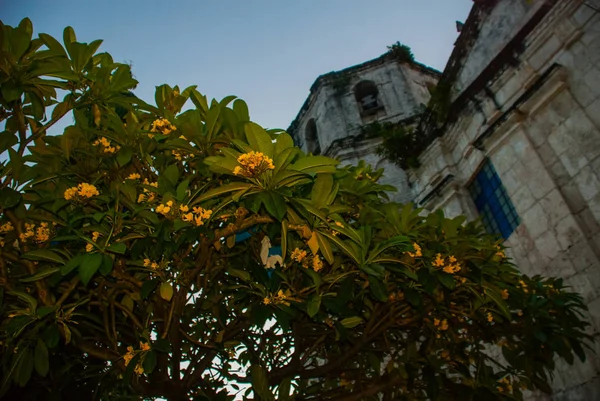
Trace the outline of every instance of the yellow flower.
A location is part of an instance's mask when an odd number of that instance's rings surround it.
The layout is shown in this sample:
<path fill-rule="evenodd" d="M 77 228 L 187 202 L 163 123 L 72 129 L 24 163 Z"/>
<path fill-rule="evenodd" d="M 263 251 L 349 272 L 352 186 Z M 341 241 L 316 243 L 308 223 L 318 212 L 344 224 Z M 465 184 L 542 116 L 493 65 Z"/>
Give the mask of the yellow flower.
<path fill-rule="evenodd" d="M 94 247 L 91 243 L 87 243 L 86 246 L 86 252 L 90 252 L 93 251 Z"/>
<path fill-rule="evenodd" d="M 194 221 L 196 225 L 196 226 L 200 226 L 204 225 L 204 222 L 203 222 L 201 217 L 200 216 L 196 216 L 194 219 Z"/>
<path fill-rule="evenodd" d="M 443 267 L 445 264 L 443 258 L 442 258 L 440 253 L 438 253 L 434 262 L 433 261 L 433 266 L 438 267 Z"/>
<path fill-rule="evenodd" d="M 139 179 L 141 178 L 140 174 L 136 173 L 133 173 L 129 175 L 126 179 L 130 180 L 134 180 Z"/>
<path fill-rule="evenodd" d="M 99 192 L 95 186 L 91 184 L 87 183 L 80 183 L 77 187 L 73 187 L 66 190 L 63 197 L 67 200 L 70 200 L 77 196 L 81 198 L 89 198 L 99 195 Z"/>
<path fill-rule="evenodd" d="M 170 123 L 167 119 L 162 118 L 156 120 L 152 123 L 151 132 L 156 132 L 160 133 L 164 135 L 168 135 L 172 131 L 176 130 L 176 127 Z"/>
<path fill-rule="evenodd" d="M 509 293 L 507 289 L 505 289 L 501 291 L 502 298 L 506 300 L 507 299 L 509 298 Z"/>
<path fill-rule="evenodd" d="M 168 207 L 172 207 L 173 205 L 173 201 L 171 200 L 166 203 L 166 204 Z"/>
<path fill-rule="evenodd" d="M 179 210 L 184 213 L 188 212 L 189 208 L 187 205 L 180 205 Z"/>
<path fill-rule="evenodd" d="M 298 262 L 302 262 L 303 259 L 307 256 L 307 252 L 298 248 L 296 248 L 292 253 L 290 256 L 291 259 L 294 260 Z"/>
<path fill-rule="evenodd" d="M 439 328 L 439 330 L 445 331 L 446 330 L 449 328 L 448 323 L 446 319 L 443 319 Z"/>
<path fill-rule="evenodd" d="M 177 150 L 172 150 L 172 154 L 177 161 L 182 161 L 183 159 L 182 155 L 180 155 L 182 154 L 176 151 Z"/>
<path fill-rule="evenodd" d="M 322 262 L 318 256 L 315 256 L 313 259 L 313 270 L 316 272 L 320 271 L 323 267 L 323 263 Z"/>
<path fill-rule="evenodd" d="M 270 303 L 272 302 L 270 298 L 266 297 L 263 300 L 263 304 L 266 305 L 272 304 Z"/>
<path fill-rule="evenodd" d="M 152 262 L 150 266 L 153 270 L 157 270 L 159 267 L 158 263 L 154 262 Z"/>
<path fill-rule="evenodd" d="M 140 348 L 142 351 L 146 351 L 150 350 L 150 345 L 148 343 L 140 342 Z"/>
<path fill-rule="evenodd" d="M 344 228 L 344 226 L 341 222 L 335 221 L 335 225 L 341 228 Z"/>
<path fill-rule="evenodd" d="M 491 313 L 489 311 L 487 314 L 487 321 L 489 322 L 493 322 L 493 317 Z"/>
<path fill-rule="evenodd" d="M 64 196 L 65 200 L 70 200 L 75 197 L 77 193 L 77 188 L 75 187 L 73 187 L 68 189 L 64 192 Z"/>
<path fill-rule="evenodd" d="M 139 375 L 143 374 L 144 370 L 141 364 L 138 363 L 135 368 L 134 372 L 138 375 Z"/>
<path fill-rule="evenodd" d="M 141 203 L 145 201 L 146 199 L 145 195 L 143 194 L 141 194 L 138 196 L 137 203 Z"/>
<path fill-rule="evenodd" d="M 414 244 L 413 242 L 413 247 L 415 251 L 414 253 L 412 252 L 407 252 L 407 254 L 411 257 L 415 258 L 416 257 L 421 257 L 422 255 L 422 250 L 420 246 L 415 242 Z"/>
<path fill-rule="evenodd" d="M 6 233 L 14 230 L 14 227 L 11 222 L 8 222 L 0 226 L 0 233 Z"/>
<path fill-rule="evenodd" d="M 182 214 L 182 220 L 186 222 L 193 222 L 194 218 L 192 213 Z"/>
<path fill-rule="evenodd" d="M 48 223 L 44 222 L 39 225 L 41 226 L 36 229 L 36 233 L 35 240 L 38 242 L 45 242 L 49 240 L 50 236 L 50 230 L 48 227 Z"/>
<path fill-rule="evenodd" d="M 156 207 L 156 212 L 165 215 L 163 216 L 167 216 L 171 209 L 171 207 L 169 206 L 165 206 L 164 204 L 160 204 L 160 205 Z M 171 203 L 172 205 L 172 202 Z"/>
<path fill-rule="evenodd" d="M 455 264 L 457 265 L 448 265 L 444 267 L 443 266 L 443 271 L 447 273 L 452 274 L 456 273 L 461 270 L 461 268 L 459 264 Z"/>
<path fill-rule="evenodd" d="M 449 255 L 449 259 L 448 257 L 450 263 L 454 263 L 458 260 L 452 255 L 450 257 Z"/>
<path fill-rule="evenodd" d="M 439 326 L 440 324 L 440 320 L 436 318 L 434 318 L 434 326 Z"/>
<path fill-rule="evenodd" d="M 144 259 L 144 261 L 143 266 L 145 267 L 149 267 L 151 263 L 151 260 L 148 258 Z"/>
<path fill-rule="evenodd" d="M 96 231 L 95 230 L 92 234 L 92 239 L 95 243 L 97 241 L 100 235 L 100 233 Z"/>
<path fill-rule="evenodd" d="M 132 360 L 134 356 L 132 353 L 128 353 L 124 355 L 123 356 L 125 366 L 128 366 L 131 360 Z"/>
<path fill-rule="evenodd" d="M 233 171 L 235 175 L 241 175 L 247 177 L 255 177 L 265 172 L 265 171 L 274 169 L 275 167 L 271 158 L 260 152 L 251 151 L 251 152 L 240 155 L 237 160 L 240 165 L 236 167 Z"/>

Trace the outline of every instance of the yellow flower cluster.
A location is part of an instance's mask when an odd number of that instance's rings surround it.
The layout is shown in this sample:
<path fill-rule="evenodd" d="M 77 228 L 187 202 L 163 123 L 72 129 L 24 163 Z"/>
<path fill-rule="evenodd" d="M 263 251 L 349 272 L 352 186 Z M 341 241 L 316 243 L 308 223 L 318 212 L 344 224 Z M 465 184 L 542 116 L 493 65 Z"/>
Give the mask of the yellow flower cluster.
<path fill-rule="evenodd" d="M 159 268 L 159 264 L 156 262 L 152 261 L 148 258 L 147 257 L 144 261 L 143 266 L 151 268 L 152 270 L 156 270 Z"/>
<path fill-rule="evenodd" d="M 527 285 L 523 280 L 519 280 L 519 283 L 522 288 L 524 293 L 528 293 L 529 291 L 527 287 Z M 516 287 L 519 288 L 519 286 Z"/>
<path fill-rule="evenodd" d="M 189 207 L 186 205 L 181 205 L 180 207 L 181 217 L 183 221 L 192 223 L 199 227 L 200 226 L 204 225 L 204 221 L 210 218 L 212 214 L 212 210 L 204 209 L 201 207 L 193 207 L 193 213 L 189 211 Z"/>
<path fill-rule="evenodd" d="M 177 161 L 181 161 L 187 158 L 193 158 L 195 154 L 191 153 L 187 154 L 188 155 L 181 153 L 182 152 L 176 150 L 172 150 L 172 154 Z"/>
<path fill-rule="evenodd" d="M 504 259 L 505 257 L 506 259 L 505 251 L 498 245 L 496 245 L 497 253 L 496 251 L 495 255 L 500 257 Z"/>
<path fill-rule="evenodd" d="M 251 152 L 243 154 L 238 157 L 237 161 L 241 166 L 236 166 L 233 172 L 236 175 L 241 175 L 247 177 L 255 177 L 268 170 L 271 170 L 275 168 L 272 159 L 260 152 L 251 151 Z"/>
<path fill-rule="evenodd" d="M 291 253 L 290 258 L 293 260 L 297 262 L 302 262 L 303 259 L 306 258 L 307 254 L 307 252 L 298 248 L 297 248 Z"/>
<path fill-rule="evenodd" d="M 97 242 L 98 239 L 101 234 L 99 232 L 95 231 L 92 234 L 92 240 L 93 242 Z M 89 243 L 86 246 L 86 252 L 91 252 L 94 248 L 93 244 Z"/>
<path fill-rule="evenodd" d="M 14 227 L 11 222 L 7 222 L 7 223 L 0 225 L 0 234 L 4 234 L 10 232 L 14 230 Z M 0 238 L 0 247 L 2 247 L 4 246 L 4 242 L 3 238 Z"/>
<path fill-rule="evenodd" d="M 318 256 L 314 256 L 316 257 L 313 257 L 312 265 L 313 269 L 315 272 L 319 272 L 323 267 L 323 263 L 319 257 Z"/>
<path fill-rule="evenodd" d="M 435 267 L 441 267 L 443 271 L 450 274 L 454 274 L 460 271 L 461 269 L 460 265 L 457 261 L 456 257 L 450 255 L 447 261 L 442 257 L 440 253 L 438 253 L 435 259 L 432 264 Z"/>
<path fill-rule="evenodd" d="M 28 240 L 29 238 L 34 237 L 35 242 L 45 242 L 49 240 L 51 232 L 49 226 L 47 222 L 42 222 L 36 229 L 35 224 L 31 223 L 25 223 L 25 231 L 21 233 L 19 237 L 20 241 L 24 242 Z"/>
<path fill-rule="evenodd" d="M 436 326 L 438 330 L 443 331 L 447 330 L 449 328 L 448 324 L 447 319 L 439 320 L 441 319 L 434 318 L 434 326 Z"/>
<path fill-rule="evenodd" d="M 416 242 L 412 244 L 415 252 L 406 252 L 409 256 L 414 258 L 418 257 L 422 257 L 422 248 Z"/>
<path fill-rule="evenodd" d="M 10 232 L 14 230 L 14 227 L 11 222 L 8 222 L 0 226 L 0 233 L 6 233 Z"/>
<path fill-rule="evenodd" d="M 137 202 L 140 203 L 145 201 L 149 202 L 153 202 L 155 199 L 155 193 L 151 191 L 144 187 L 143 191 L 144 193 L 139 195 L 138 198 Z M 156 182 L 149 182 L 147 178 L 143 180 L 143 184 L 146 185 L 156 188 L 158 188 L 158 183 Z"/>
<path fill-rule="evenodd" d="M 125 179 L 130 180 L 137 180 L 141 178 L 140 174 L 136 173 L 133 173 L 131 174 Z"/>
<path fill-rule="evenodd" d="M 163 216 L 167 216 L 170 212 L 173 205 L 173 200 L 166 202 L 166 204 L 159 204 L 159 206 L 157 206 L 155 210 L 156 212 L 165 215 Z"/>
<path fill-rule="evenodd" d="M 150 346 L 148 343 L 140 342 L 140 350 L 134 350 L 133 346 L 127 346 L 127 353 L 123 357 L 124 363 L 127 367 L 131 361 L 137 353 L 142 353 L 142 358 L 146 352 L 150 350 Z M 142 360 L 135 366 L 134 372 L 139 375 L 143 374 L 144 370 L 142 366 Z"/>
<path fill-rule="evenodd" d="M 67 200 L 71 200 L 75 198 L 89 198 L 99 195 L 97 188 L 93 185 L 88 183 L 81 183 L 76 187 L 72 187 L 68 189 L 64 192 L 64 198 Z"/>
<path fill-rule="evenodd" d="M 111 142 L 106 138 L 105 137 L 101 137 L 100 139 L 93 142 L 93 146 L 97 146 L 102 145 L 104 149 L 103 148 L 104 153 L 114 153 L 120 150 L 120 146 L 111 146 Z"/>
<path fill-rule="evenodd" d="M 266 305 L 273 304 L 277 305 L 278 304 L 283 304 L 287 306 L 291 306 L 290 305 L 289 299 L 290 300 L 294 299 L 290 297 L 290 295 L 289 291 L 283 292 L 283 290 L 279 290 L 277 294 L 269 297 L 265 297 L 263 300 L 263 304 Z"/>
<path fill-rule="evenodd" d="M 155 133 L 159 133 L 164 135 L 168 135 L 177 128 L 166 119 L 162 118 L 158 119 L 153 122 L 151 128 L 151 132 Z M 153 134 L 149 134 L 150 137 L 153 137 Z"/>
<path fill-rule="evenodd" d="M 513 391 L 513 387 L 508 377 L 504 377 L 503 379 L 498 380 L 498 384 L 499 382 L 500 384 L 497 388 L 498 392 L 503 393 L 501 392 L 507 391 L 505 392 L 512 393 Z"/>

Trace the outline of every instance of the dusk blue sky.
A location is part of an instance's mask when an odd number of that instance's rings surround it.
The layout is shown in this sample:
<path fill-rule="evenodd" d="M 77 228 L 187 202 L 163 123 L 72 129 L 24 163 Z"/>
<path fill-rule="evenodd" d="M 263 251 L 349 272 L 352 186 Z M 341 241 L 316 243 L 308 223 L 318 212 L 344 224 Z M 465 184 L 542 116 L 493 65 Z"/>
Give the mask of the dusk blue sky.
<path fill-rule="evenodd" d="M 132 63 L 135 76 L 140 82 L 135 94 L 153 103 L 155 86 L 165 83 L 182 87 L 194 84 L 211 99 L 235 94 L 247 101 L 253 120 L 266 127 L 286 128 L 295 117 L 307 96 L 311 85 L 319 75 L 351 66 L 379 56 L 386 51 L 386 46 L 398 41 L 410 46 L 418 61 L 438 69 L 443 69 L 457 37 L 455 20 L 465 21 L 473 0 L 232 0 L 228 1 L 176 0 L 169 1 L 107 0 L 0 0 L 0 18 L 5 24 L 16 25 L 24 17 L 31 18 L 36 33 L 43 32 L 62 39 L 62 29 L 69 24 L 75 29 L 78 41 L 105 40 L 100 50 L 110 52 L 116 61 Z"/>

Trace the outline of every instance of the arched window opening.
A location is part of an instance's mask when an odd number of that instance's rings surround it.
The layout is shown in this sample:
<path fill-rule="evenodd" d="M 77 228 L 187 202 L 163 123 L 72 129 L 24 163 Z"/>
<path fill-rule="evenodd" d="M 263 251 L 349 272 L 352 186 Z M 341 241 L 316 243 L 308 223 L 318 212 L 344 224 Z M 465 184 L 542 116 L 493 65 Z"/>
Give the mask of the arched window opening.
<path fill-rule="evenodd" d="M 380 103 L 378 97 L 378 90 L 376 84 L 372 81 L 361 81 L 355 86 L 354 91 L 355 98 L 360 108 L 362 115 L 368 115 L 373 114 L 384 108 Z"/>
<path fill-rule="evenodd" d="M 316 123 L 314 119 L 310 119 L 307 124 L 305 132 L 306 142 L 308 152 L 312 153 L 315 155 L 321 154 L 321 150 L 318 135 Z"/>

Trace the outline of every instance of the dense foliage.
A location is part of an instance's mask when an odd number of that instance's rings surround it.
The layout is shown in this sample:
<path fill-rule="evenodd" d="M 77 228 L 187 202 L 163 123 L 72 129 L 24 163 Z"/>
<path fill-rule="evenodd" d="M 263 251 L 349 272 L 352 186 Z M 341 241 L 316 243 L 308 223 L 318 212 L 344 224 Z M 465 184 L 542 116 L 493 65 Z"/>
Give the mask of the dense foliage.
<path fill-rule="evenodd" d="M 210 102 L 194 88 L 158 86 L 153 106 L 131 94 L 137 83 L 127 65 L 115 62 L 107 53 L 96 53 L 101 41 L 80 44 L 71 28 L 65 28 L 63 43 L 44 33 L 32 39 L 32 23 L 24 19 L 18 27 L 0 26 L 0 119 L 5 123 L 0 138 L 0 316 L 1 394 L 8 399 L 97 400 L 111 399 L 230 400 L 237 396 L 257 400 L 329 400 L 520 399 L 523 388 L 547 390 L 556 355 L 572 363 L 575 355 L 583 359 L 587 324 L 581 319 L 582 299 L 565 289 L 560 279 L 522 276 L 506 256 L 499 241 L 463 218 L 447 219 L 439 212 L 423 217 L 419 210 L 385 201 L 388 188 L 377 183 L 380 174 L 364 166 L 340 168 L 332 158 L 303 154 L 284 131 L 266 130 L 251 122 L 245 102 L 232 97 Z M 46 134 L 56 121 L 74 118 L 61 135 Z"/>

